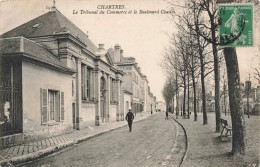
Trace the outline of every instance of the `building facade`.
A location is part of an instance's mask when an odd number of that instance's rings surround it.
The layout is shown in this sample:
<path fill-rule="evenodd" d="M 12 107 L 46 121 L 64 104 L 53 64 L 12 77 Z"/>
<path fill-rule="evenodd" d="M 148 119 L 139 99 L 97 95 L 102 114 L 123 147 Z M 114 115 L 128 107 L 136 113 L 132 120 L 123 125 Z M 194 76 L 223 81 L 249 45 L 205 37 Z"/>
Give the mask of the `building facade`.
<path fill-rule="evenodd" d="M 38 17 L 1 35 L 1 45 L 0 49 L 1 65 L 1 81 L 4 82 L 1 86 L 1 101 L 0 122 L 1 132 L 0 137 L 20 134 L 21 138 L 28 136 L 46 137 L 51 136 L 92 125 L 99 125 L 106 122 L 123 120 L 124 114 L 123 71 L 118 68 L 114 63 L 109 52 L 104 49 L 103 43 L 97 47 L 93 44 L 87 35 L 55 8 L 53 10 Z"/>
<path fill-rule="evenodd" d="M 112 59 L 116 66 L 118 66 L 124 73 L 123 79 L 124 85 L 124 90 L 129 93 L 130 91 L 131 95 L 131 101 L 130 105 L 133 112 L 135 114 L 142 112 L 151 112 L 151 109 L 155 111 L 155 108 L 156 104 L 153 95 L 150 91 L 149 83 L 146 76 L 142 74 L 141 69 L 138 65 L 135 58 L 133 57 L 126 57 L 123 55 L 123 51 L 120 46 L 121 45 L 115 44 L 114 48 L 110 48 L 108 51 L 112 58 Z M 124 102 L 126 106 L 127 101 L 124 101 Z"/>

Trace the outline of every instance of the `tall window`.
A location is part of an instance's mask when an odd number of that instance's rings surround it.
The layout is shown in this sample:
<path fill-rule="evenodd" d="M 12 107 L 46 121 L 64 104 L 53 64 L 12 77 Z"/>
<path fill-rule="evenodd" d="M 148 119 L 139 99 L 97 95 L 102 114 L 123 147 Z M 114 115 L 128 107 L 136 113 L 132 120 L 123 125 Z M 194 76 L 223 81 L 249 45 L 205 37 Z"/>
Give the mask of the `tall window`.
<path fill-rule="evenodd" d="M 57 93 L 57 92 L 49 90 L 49 112 L 50 120 L 55 120 L 55 112 L 57 112 L 57 107 L 56 103 L 57 99 L 55 98 Z"/>
<path fill-rule="evenodd" d="M 111 78 L 110 89 L 110 101 L 112 102 L 116 102 L 116 84 L 115 79 Z"/>
<path fill-rule="evenodd" d="M 92 99 L 91 98 L 91 94 L 92 94 L 91 92 L 93 88 L 92 89 L 92 84 L 91 84 L 93 80 L 92 77 L 91 72 L 92 74 L 92 69 L 88 67 L 84 64 L 82 64 L 81 67 L 81 85 L 82 91 L 81 89 L 82 95 L 82 100 Z"/>
<path fill-rule="evenodd" d="M 90 91 L 91 87 L 90 89 L 91 74 L 91 69 L 89 68 L 87 68 L 87 96 L 89 100 L 90 98 Z"/>
<path fill-rule="evenodd" d="M 113 79 L 111 77 L 110 84 L 110 102 L 113 102 Z"/>
<path fill-rule="evenodd" d="M 86 100 L 86 65 L 85 64 L 81 64 L 81 88 L 82 96 L 82 100 Z"/>

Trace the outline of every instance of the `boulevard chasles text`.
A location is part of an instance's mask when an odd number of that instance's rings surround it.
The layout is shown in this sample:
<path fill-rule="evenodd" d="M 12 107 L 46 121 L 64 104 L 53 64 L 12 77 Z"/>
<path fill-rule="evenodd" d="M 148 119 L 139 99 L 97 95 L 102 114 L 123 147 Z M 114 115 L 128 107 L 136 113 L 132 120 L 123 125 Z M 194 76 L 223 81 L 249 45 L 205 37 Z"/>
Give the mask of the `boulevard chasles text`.
<path fill-rule="evenodd" d="M 146 9 L 141 9 L 135 10 L 131 9 L 127 9 L 125 5 L 97 5 L 96 9 L 95 10 L 83 9 L 77 10 L 73 10 L 73 14 L 81 14 L 79 15 L 86 14 L 172 14 L 173 12 L 174 11 L 163 9 L 152 10 Z"/>

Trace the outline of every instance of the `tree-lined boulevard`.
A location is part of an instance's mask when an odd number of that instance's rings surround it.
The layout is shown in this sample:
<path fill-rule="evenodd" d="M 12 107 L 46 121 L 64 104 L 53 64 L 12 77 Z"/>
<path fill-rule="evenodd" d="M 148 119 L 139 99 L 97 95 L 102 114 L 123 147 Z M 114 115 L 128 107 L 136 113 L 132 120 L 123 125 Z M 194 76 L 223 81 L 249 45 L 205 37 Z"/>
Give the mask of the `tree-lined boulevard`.
<path fill-rule="evenodd" d="M 194 114 L 194 121 L 197 121 L 197 112 L 202 111 L 203 115 L 203 125 L 207 126 L 208 122 L 206 103 L 209 100 L 206 93 L 210 91 L 210 95 L 214 98 L 214 108 L 212 109 L 215 113 L 215 132 L 219 133 L 222 129 L 221 126 L 225 129 L 227 129 L 223 123 L 220 109 L 220 97 L 223 91 L 224 97 L 228 96 L 231 119 L 229 130 L 232 128 L 232 148 L 230 151 L 231 155 L 246 155 L 246 143 L 245 139 L 246 135 L 244 114 L 242 102 L 243 90 L 242 84 L 240 78 L 239 67 L 236 49 L 235 47 L 248 46 L 253 46 L 245 44 L 252 44 L 251 37 L 246 35 L 251 33 L 251 29 L 253 25 L 253 6 L 259 9 L 259 1 L 254 1 L 250 4 L 230 4 L 227 6 L 220 1 L 202 1 L 188 0 L 183 2 L 183 6 L 175 5 L 174 1 L 169 3 L 174 11 L 172 17 L 178 31 L 170 36 L 171 41 L 171 45 L 165 49 L 164 56 L 162 60 L 161 66 L 165 71 L 168 77 L 163 92 L 168 111 L 174 112 L 174 99 L 176 99 L 176 118 L 179 116 L 190 119 L 190 114 L 192 110 Z M 220 81 L 228 84 L 228 91 L 224 90 L 220 91 Z M 257 68 L 254 77 L 254 84 L 259 85 L 259 74 Z M 213 91 L 206 88 L 206 83 L 211 84 L 214 89 L 214 95 L 211 95 Z M 234 13 L 227 14 L 229 9 L 233 9 Z M 223 102 L 226 108 L 226 97 Z M 249 9 L 246 15 L 244 9 Z M 225 29 L 224 33 L 218 30 Z M 211 74 L 214 78 L 208 79 Z M 170 87 L 173 91 L 168 91 Z M 201 109 L 197 106 L 201 104 Z M 193 110 L 190 109 L 191 103 Z M 228 136 L 221 136 L 226 138 Z"/>
<path fill-rule="evenodd" d="M 160 166 L 175 167 L 254 167 L 259 166 L 260 150 L 260 65 L 260 4 L 259 0 L 186 0 L 182 1 L 170 0 L 160 2 L 159 0 L 136 2 L 121 1 L 117 4 L 99 4 L 95 1 L 80 1 L 74 6 L 74 0 L 68 1 L 64 6 L 60 0 L 61 8 L 69 18 L 62 14 L 53 0 L 53 7 L 46 7 L 49 11 L 32 20 L 4 33 L 8 35 L 0 39 L 0 58 L 1 70 L 0 80 L 6 80 L 0 86 L 0 103 L 1 109 L 0 118 L 0 167 L 61 167 L 65 166 L 108 167 L 156 167 Z M 107 50 L 101 42 L 97 48 L 91 40 L 92 36 L 109 46 L 117 39 L 119 43 Z M 23 7 L 27 4 L 19 2 L 11 3 L 3 7 L 16 6 Z M 18 14 L 12 15 L 5 11 L 6 18 L 15 18 Z M 118 10 L 141 11 L 133 14 Z M 29 6 L 30 10 L 40 4 L 35 5 Z M 19 8 L 18 12 L 28 14 Z M 252 60 L 245 61 L 248 55 Z M 85 4 L 88 8 L 81 10 Z M 107 12 L 99 13 L 101 9 Z M 167 37 L 168 43 L 163 40 Z M 94 27 L 90 32 L 89 27 Z M 162 97 L 158 96 L 158 90 Z M 156 60 L 157 66 L 153 65 Z"/>

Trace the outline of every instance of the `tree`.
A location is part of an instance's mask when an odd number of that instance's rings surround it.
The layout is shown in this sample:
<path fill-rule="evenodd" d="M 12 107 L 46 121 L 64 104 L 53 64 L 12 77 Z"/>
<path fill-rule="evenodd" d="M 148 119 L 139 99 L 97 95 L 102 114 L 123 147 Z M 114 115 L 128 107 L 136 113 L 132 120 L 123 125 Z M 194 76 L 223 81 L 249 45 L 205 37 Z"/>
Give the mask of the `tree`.
<path fill-rule="evenodd" d="M 239 153 L 244 155 L 245 147 L 245 142 L 244 140 L 245 134 L 244 119 L 242 114 L 241 105 L 240 82 L 238 66 L 237 57 L 236 52 L 234 48 L 224 48 L 224 54 L 226 63 L 228 78 L 228 82 L 229 98 L 231 113 L 232 125 L 233 129 L 232 130 L 233 134 L 232 141 L 232 153 L 235 154 Z M 217 30 L 218 25 L 216 21 L 217 19 L 217 10 L 216 6 L 215 1 L 206 1 L 204 0 L 202 6 L 207 12 L 209 16 L 211 25 L 210 29 L 211 33 L 211 38 L 208 38 L 201 33 L 200 34 L 202 37 L 212 43 L 213 48 L 214 62 L 217 59 L 214 54 L 216 53 L 216 45 L 220 44 L 224 45 L 233 42 L 238 39 L 242 32 L 239 32 L 237 36 L 235 36 L 230 40 L 224 43 L 220 43 L 217 39 L 216 35 L 215 30 Z M 219 123 L 220 113 L 217 113 L 217 107 L 216 109 L 216 131 L 220 130 L 219 129 Z M 215 98 L 219 90 L 216 79 L 217 81 L 220 77 L 215 74 Z M 243 30 L 245 22 L 246 21 L 242 20 L 242 30 Z M 210 11 L 210 3 L 213 10 L 214 11 Z M 215 68 L 219 68 L 215 64 Z M 215 73 L 217 70 L 215 69 Z M 215 106 L 218 107 L 220 106 Z"/>
<path fill-rule="evenodd" d="M 162 93 L 164 99 L 166 103 L 167 109 L 168 110 L 170 106 L 172 98 L 174 97 L 175 93 L 175 88 L 174 90 L 175 85 L 174 84 L 170 78 L 169 77 L 163 88 Z"/>
<path fill-rule="evenodd" d="M 174 22 L 180 30 L 186 34 L 188 34 L 192 35 L 194 40 L 192 41 L 197 41 L 196 44 L 194 43 L 197 48 L 197 49 L 196 53 L 191 54 L 192 57 L 198 57 L 200 61 L 200 72 L 201 76 L 202 96 L 202 101 L 203 121 L 203 125 L 207 124 L 206 102 L 205 79 L 206 76 L 212 72 L 211 67 L 211 65 L 212 61 L 210 60 L 205 61 L 205 59 L 210 59 L 211 57 L 212 56 L 207 56 L 212 52 L 210 51 L 206 52 L 209 48 L 208 49 L 209 42 L 203 38 L 201 38 L 200 29 L 199 31 L 199 26 L 194 26 L 203 24 L 203 19 L 202 21 L 200 16 L 201 12 L 203 11 L 196 6 L 197 5 L 196 1 L 190 1 L 194 3 L 194 5 L 190 5 L 193 3 L 189 3 L 185 6 L 189 6 L 186 9 L 181 11 L 183 13 L 179 14 L 175 12 L 174 15 L 175 16 L 179 19 L 178 22 Z M 197 52 L 199 56 L 196 55 Z M 196 93 L 195 90 L 194 93 Z"/>
<path fill-rule="evenodd" d="M 229 97 L 231 114 L 232 122 L 232 135 L 233 133 L 232 140 L 232 153 L 234 154 L 238 154 L 238 153 L 243 155 L 245 152 L 245 122 L 242 110 L 242 100 L 240 88 L 240 78 L 238 64 L 236 52 L 235 48 L 225 48 L 224 51 L 225 58 L 228 77 L 228 81 Z"/>
<path fill-rule="evenodd" d="M 260 73 L 259 69 L 255 68 L 254 71 L 254 77 L 253 75 L 254 79 L 258 80 L 257 81 L 259 85 L 260 83 Z"/>
<path fill-rule="evenodd" d="M 245 125 L 241 107 L 240 81 L 236 51 L 235 48 L 224 48 L 224 53 L 227 70 L 229 99 L 230 105 L 232 125 L 233 126 L 232 130 L 233 134 L 232 141 L 232 154 L 245 154 Z M 216 33 L 219 23 L 221 23 L 218 18 L 216 1 L 212 1 L 206 0 L 200 1 L 190 0 L 191 4 L 195 6 L 195 8 L 199 11 L 203 11 L 207 13 L 209 17 L 209 21 L 210 25 L 207 24 L 207 21 L 196 25 L 190 25 L 190 29 L 191 28 L 198 33 L 201 37 L 207 41 L 212 44 L 213 55 L 214 59 L 215 88 L 216 116 L 216 131 L 219 131 L 220 127 L 220 122 L 219 101 L 219 82 L 219 68 L 217 50 L 216 46 L 220 44 L 225 45 L 233 42 L 239 38 L 244 28 L 245 22 L 244 18 L 241 21 L 241 32 L 234 36 L 229 40 L 224 42 L 220 41 L 219 43 Z M 203 16 L 199 13 L 198 17 Z"/>
<path fill-rule="evenodd" d="M 211 40 L 212 42 L 212 48 L 214 60 L 214 71 L 215 91 L 215 103 L 216 123 L 216 132 L 220 132 L 220 119 L 221 115 L 220 108 L 220 86 L 219 63 L 219 59 L 218 54 L 217 45 L 215 44 L 217 41 L 216 31 L 218 30 L 218 23 L 217 6 L 215 1 L 211 1 L 205 0 L 198 2 L 200 3 L 195 2 L 197 1 L 191 0 L 193 7 L 193 8 L 198 10 L 198 15 L 196 16 L 200 16 L 201 12 L 207 13 L 207 14 L 209 18 L 210 25 L 207 24 L 207 22 L 202 22 L 195 24 L 195 28 L 194 28 L 198 34 L 203 35 L 203 37 Z"/>

